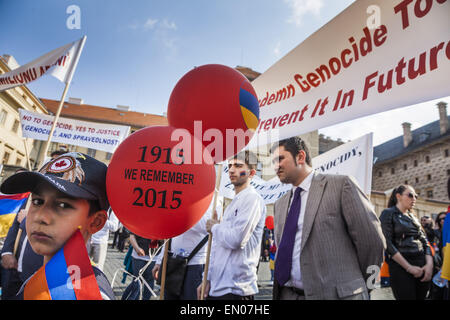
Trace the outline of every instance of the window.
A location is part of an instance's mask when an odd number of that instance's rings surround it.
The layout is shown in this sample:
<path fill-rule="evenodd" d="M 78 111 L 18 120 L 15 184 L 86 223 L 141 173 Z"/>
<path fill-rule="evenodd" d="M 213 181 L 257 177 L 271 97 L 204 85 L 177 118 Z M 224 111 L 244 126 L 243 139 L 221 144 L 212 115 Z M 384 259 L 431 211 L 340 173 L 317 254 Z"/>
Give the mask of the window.
<path fill-rule="evenodd" d="M 17 120 L 15 120 L 12 128 L 12 131 L 16 133 L 18 132 L 18 130 L 20 122 Z"/>
<path fill-rule="evenodd" d="M 407 170 L 407 166 L 406 162 L 403 166 L 403 169 L 406 170 Z"/>
<path fill-rule="evenodd" d="M 22 159 L 18 157 L 17 156 L 16 162 L 16 166 L 21 166 L 22 162 Z"/>
<path fill-rule="evenodd" d="M 382 177 L 382 171 L 378 171 L 378 177 Z M 449 169 L 448 171 L 450 171 Z"/>
<path fill-rule="evenodd" d="M 3 164 L 7 164 L 9 160 L 10 154 L 10 153 L 5 151 L 4 153 L 3 160 Z"/>
<path fill-rule="evenodd" d="M 419 183 L 419 178 L 417 176 L 415 179 L 415 183 Z"/>
<path fill-rule="evenodd" d="M 395 168 L 391 168 L 391 174 L 395 174 Z"/>
<path fill-rule="evenodd" d="M 444 155 L 445 157 L 449 157 L 449 149 L 445 149 L 444 151 Z"/>
<path fill-rule="evenodd" d="M 96 154 L 96 150 L 94 149 L 92 149 L 88 148 L 87 153 L 87 155 L 92 157 L 95 158 Z"/>
<path fill-rule="evenodd" d="M 430 181 L 432 179 L 431 174 L 428 174 L 427 176 L 427 180 Z"/>
<path fill-rule="evenodd" d="M 428 198 L 433 198 L 433 190 L 427 190 L 427 192 L 426 193 Z"/>
<path fill-rule="evenodd" d="M 404 183 L 406 185 L 408 185 L 408 180 L 405 180 Z"/>
<path fill-rule="evenodd" d="M 418 165 L 418 161 L 416 160 L 414 160 L 414 167 L 417 167 Z"/>
<path fill-rule="evenodd" d="M 7 112 L 5 110 L 1 110 L 0 115 L 0 125 L 3 125 L 5 123 L 7 115 Z"/>
<path fill-rule="evenodd" d="M 447 169 L 447 175 L 450 175 L 450 169 Z"/>
<path fill-rule="evenodd" d="M 105 159 L 107 160 L 111 160 L 113 154 L 108 152 L 107 151 Z"/>
<path fill-rule="evenodd" d="M 428 156 L 425 157 L 425 162 L 428 163 L 430 162 L 430 157 Z"/>

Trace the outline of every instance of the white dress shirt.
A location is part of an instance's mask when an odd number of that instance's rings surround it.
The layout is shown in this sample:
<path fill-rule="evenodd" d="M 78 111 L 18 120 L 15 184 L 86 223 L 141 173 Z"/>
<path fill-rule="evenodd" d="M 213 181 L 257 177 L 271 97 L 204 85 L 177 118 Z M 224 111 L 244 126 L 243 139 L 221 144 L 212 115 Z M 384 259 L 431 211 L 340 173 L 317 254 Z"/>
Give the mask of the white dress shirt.
<path fill-rule="evenodd" d="M 301 246 L 302 232 L 304 219 L 307 200 L 313 176 L 315 175 L 313 170 L 302 182 L 299 186 L 294 186 L 292 190 L 292 195 L 293 195 L 297 187 L 301 187 L 303 190 L 300 195 L 301 197 L 301 205 L 299 217 L 297 225 L 297 229 L 293 251 L 292 262 L 291 275 L 290 279 L 286 282 L 285 286 L 290 287 L 294 287 L 299 289 L 303 289 L 303 285 L 301 273 L 300 262 Z M 291 196 L 288 213 L 294 197 Z"/>
<path fill-rule="evenodd" d="M 257 266 L 260 256 L 260 249 L 264 224 L 266 215 L 266 208 L 264 202 L 259 194 L 255 191 L 253 187 L 249 186 L 237 194 L 225 210 L 221 223 L 214 225 L 211 230 L 213 236 L 208 277 L 210 284 L 209 296 L 220 296 L 231 293 L 242 296 L 253 295 L 258 293 L 257 281 Z"/>

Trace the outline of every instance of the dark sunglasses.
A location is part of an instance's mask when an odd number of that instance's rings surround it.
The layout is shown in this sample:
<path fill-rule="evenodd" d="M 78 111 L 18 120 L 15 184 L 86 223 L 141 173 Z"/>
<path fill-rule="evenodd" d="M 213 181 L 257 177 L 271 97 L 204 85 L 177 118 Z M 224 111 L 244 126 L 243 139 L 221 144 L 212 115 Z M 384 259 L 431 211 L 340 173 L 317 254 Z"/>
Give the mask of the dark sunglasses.
<path fill-rule="evenodd" d="M 415 194 L 411 193 L 410 192 L 407 196 L 412 199 L 413 198 L 417 199 L 419 197 Z"/>

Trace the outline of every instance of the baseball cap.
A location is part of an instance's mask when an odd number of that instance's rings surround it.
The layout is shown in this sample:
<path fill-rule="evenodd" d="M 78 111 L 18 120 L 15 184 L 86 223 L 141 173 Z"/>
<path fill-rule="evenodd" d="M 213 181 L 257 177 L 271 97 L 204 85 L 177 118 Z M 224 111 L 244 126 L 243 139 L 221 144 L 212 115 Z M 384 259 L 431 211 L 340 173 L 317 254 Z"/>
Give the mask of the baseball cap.
<path fill-rule="evenodd" d="M 71 197 L 89 200 L 98 200 L 101 209 L 107 210 L 109 205 L 106 193 L 106 178 L 107 166 L 103 163 L 87 155 L 77 152 L 68 152 L 46 163 L 39 171 L 33 172 L 21 172 L 11 176 L 3 182 L 0 188 L 0 192 L 7 194 L 12 194 L 28 192 L 32 192 L 40 182 L 45 181 L 63 193 Z"/>

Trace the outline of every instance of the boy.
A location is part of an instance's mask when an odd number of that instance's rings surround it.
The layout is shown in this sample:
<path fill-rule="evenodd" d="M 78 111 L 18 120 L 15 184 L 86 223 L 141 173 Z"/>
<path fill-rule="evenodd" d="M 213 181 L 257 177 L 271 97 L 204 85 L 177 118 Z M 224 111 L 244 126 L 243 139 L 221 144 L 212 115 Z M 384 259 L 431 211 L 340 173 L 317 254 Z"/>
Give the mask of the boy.
<path fill-rule="evenodd" d="M 89 241 L 91 235 L 102 229 L 107 219 L 107 210 L 109 206 L 106 194 L 106 176 L 107 166 L 98 160 L 83 154 L 74 152 L 64 154 L 48 162 L 37 172 L 25 172 L 16 174 L 5 180 L 0 189 L 4 193 L 16 193 L 31 192 L 32 202 L 27 215 L 26 226 L 28 240 L 33 250 L 44 257 L 44 267 L 79 231 L 85 244 Z M 114 295 L 106 276 L 96 268 L 89 270 L 85 268 L 80 274 L 94 274 L 100 291 L 98 297 L 105 299 L 114 299 Z M 28 286 L 26 282 L 18 294 L 18 299 L 22 298 L 24 289 Z M 68 265 L 66 269 L 62 271 L 61 278 L 70 272 Z M 49 287 L 51 300 L 57 296 L 51 296 L 52 292 Z"/>

